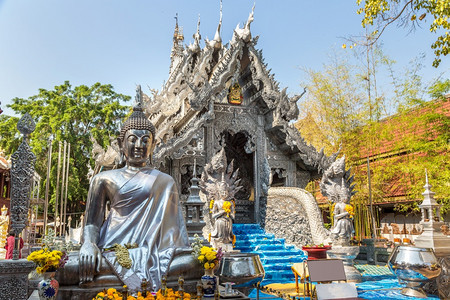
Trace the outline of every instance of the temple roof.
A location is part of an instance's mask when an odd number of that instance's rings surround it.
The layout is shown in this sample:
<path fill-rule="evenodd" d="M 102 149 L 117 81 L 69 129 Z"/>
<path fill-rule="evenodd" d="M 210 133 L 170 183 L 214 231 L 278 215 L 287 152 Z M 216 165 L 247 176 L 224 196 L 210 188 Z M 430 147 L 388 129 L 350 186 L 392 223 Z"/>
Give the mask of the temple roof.
<path fill-rule="evenodd" d="M 181 56 L 172 56 L 169 79 L 160 91 L 152 90 L 150 96 L 144 95 L 145 107 L 146 112 L 156 128 L 157 134 L 156 138 L 157 144 L 154 157 L 155 161 L 161 161 L 165 157 L 187 144 L 198 128 L 214 118 L 214 104 L 221 104 L 226 97 L 230 85 L 238 82 L 241 86 L 245 103 L 259 114 L 264 116 L 266 126 L 265 131 L 272 144 L 276 145 L 286 156 L 295 161 L 304 169 L 311 172 L 322 173 L 335 159 L 337 154 L 328 157 L 306 143 L 292 123 L 298 116 L 297 102 L 302 95 L 289 96 L 286 88 L 280 90 L 278 83 L 264 61 L 261 50 L 256 49 L 258 38 L 252 36 L 250 26 L 254 19 L 254 6 L 242 29 L 238 24 L 234 31 L 231 41 L 224 45 L 220 36 L 222 17 L 222 12 L 220 18 L 214 39 L 210 41 L 206 39 L 204 48 L 200 48 L 200 31 L 198 25 L 193 44 L 184 48 Z"/>

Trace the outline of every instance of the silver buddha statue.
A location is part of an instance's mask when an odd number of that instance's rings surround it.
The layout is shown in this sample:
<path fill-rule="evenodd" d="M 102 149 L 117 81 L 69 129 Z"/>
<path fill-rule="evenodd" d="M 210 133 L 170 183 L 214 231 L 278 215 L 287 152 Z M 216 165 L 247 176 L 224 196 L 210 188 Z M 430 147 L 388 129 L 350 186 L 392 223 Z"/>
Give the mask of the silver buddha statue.
<path fill-rule="evenodd" d="M 188 236 L 179 202 L 177 189 L 174 178 L 148 166 L 154 146 L 155 128 L 143 113 L 141 97 L 142 92 L 138 86 L 136 104 L 131 115 L 123 124 L 118 141 L 127 166 L 122 168 L 99 173 L 91 180 L 87 201 L 85 223 L 81 248 L 77 258 L 71 257 L 59 278 L 65 286 L 75 283 L 74 273 L 78 274 L 80 285 L 85 287 L 126 284 L 130 290 L 138 290 L 143 280 L 147 281 L 151 289 L 156 292 L 161 287 L 161 277 L 167 275 L 176 278 L 183 274 L 187 279 L 198 276 L 195 271 L 198 264 L 191 255 L 188 240 Z M 134 244 L 135 248 L 128 250 L 131 267 L 121 266 L 115 252 L 110 250 L 116 245 Z"/>

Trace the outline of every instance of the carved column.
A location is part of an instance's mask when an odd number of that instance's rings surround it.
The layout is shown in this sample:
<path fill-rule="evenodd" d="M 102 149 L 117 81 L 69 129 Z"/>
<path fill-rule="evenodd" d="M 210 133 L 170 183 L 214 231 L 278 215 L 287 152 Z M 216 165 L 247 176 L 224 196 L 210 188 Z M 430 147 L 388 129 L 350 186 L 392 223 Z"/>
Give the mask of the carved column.
<path fill-rule="evenodd" d="M 22 232 L 26 225 L 31 191 L 34 172 L 34 166 L 36 158 L 28 144 L 28 138 L 35 128 L 35 124 L 30 115 L 26 113 L 19 121 L 17 125 L 18 130 L 23 134 L 23 140 L 18 149 L 11 157 L 12 162 L 11 173 L 11 207 L 10 211 L 11 217 L 11 228 L 16 233 L 15 242 L 16 246 L 13 253 L 13 259 L 19 259 L 19 234 Z"/>
<path fill-rule="evenodd" d="M 255 154 L 255 204 L 255 223 L 262 224 L 265 217 L 266 197 L 265 192 L 262 191 L 262 182 L 264 181 L 260 176 L 268 176 L 268 174 L 263 174 L 262 167 L 264 163 L 264 160 L 267 154 L 266 141 L 266 136 L 264 130 L 264 117 L 261 115 L 257 115 L 257 134 L 256 132 L 257 139 L 257 144 Z"/>
<path fill-rule="evenodd" d="M 0 299 L 28 299 L 28 274 L 35 266 L 34 262 L 27 261 L 26 259 L 19 259 L 19 248 L 20 242 L 19 235 L 26 226 L 34 169 L 34 165 L 36 158 L 32 152 L 28 143 L 28 138 L 35 128 L 35 124 L 29 114 L 25 114 L 19 121 L 17 125 L 18 130 L 23 134 L 23 140 L 18 149 L 12 156 L 11 181 L 11 207 L 10 211 L 11 219 L 11 229 L 16 233 L 15 248 L 13 254 L 13 260 L 4 260 L 0 261 Z"/>

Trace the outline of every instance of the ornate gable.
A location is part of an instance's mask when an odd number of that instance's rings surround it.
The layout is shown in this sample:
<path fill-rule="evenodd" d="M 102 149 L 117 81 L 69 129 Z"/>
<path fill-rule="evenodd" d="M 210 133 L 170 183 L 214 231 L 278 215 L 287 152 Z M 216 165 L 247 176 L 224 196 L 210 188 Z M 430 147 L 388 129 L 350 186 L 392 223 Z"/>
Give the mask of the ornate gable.
<path fill-rule="evenodd" d="M 306 143 L 292 123 L 298 116 L 297 102 L 303 94 L 290 97 L 286 88 L 280 90 L 279 85 L 264 62 L 262 51 L 255 48 L 259 37 L 252 37 L 250 26 L 253 20 L 253 8 L 243 28 L 237 26 L 229 44 L 223 45 L 219 34 L 222 16 L 214 39 L 205 41 L 205 47 L 201 49 L 199 28 L 194 36 L 194 43 L 182 49 L 182 56 L 177 58 L 176 65 L 172 64 L 169 78 L 161 91 L 152 91 L 152 97 L 146 97 L 146 111 L 157 130 L 157 146 L 154 157 L 156 162 L 163 162 L 166 157 L 171 157 L 189 144 L 200 128 L 215 119 L 218 111 L 227 110 L 239 113 L 235 107 L 226 108 L 231 105 L 240 106 L 243 113 L 251 112 L 264 117 L 264 131 L 271 144 L 275 145 L 287 158 L 295 162 L 299 168 L 310 173 L 312 178 L 317 178 L 337 158 L 337 153 L 329 157 Z M 234 103 L 230 101 L 231 90 L 235 93 Z M 239 94 L 242 100 L 239 104 Z"/>

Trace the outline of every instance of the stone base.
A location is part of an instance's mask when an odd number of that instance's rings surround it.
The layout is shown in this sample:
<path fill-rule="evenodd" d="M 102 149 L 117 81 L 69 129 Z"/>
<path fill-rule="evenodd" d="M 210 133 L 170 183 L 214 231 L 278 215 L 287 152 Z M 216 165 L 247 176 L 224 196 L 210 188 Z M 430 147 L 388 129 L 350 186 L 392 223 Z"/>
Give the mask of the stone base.
<path fill-rule="evenodd" d="M 24 300 L 28 299 L 28 275 L 35 267 L 35 263 L 25 259 L 13 260 L 1 260 L 0 263 L 0 300 L 8 300 L 13 299 Z"/>
<path fill-rule="evenodd" d="M 79 286 L 60 286 L 57 297 L 57 300 L 64 300 L 68 299 L 75 300 L 80 300 L 93 299 L 97 294 L 103 290 L 103 288 L 95 287 L 88 287 L 84 288 Z M 198 280 L 189 280 L 185 281 L 183 286 L 184 290 L 192 296 L 196 295 L 196 288 Z M 171 288 L 178 291 L 178 282 L 168 282 L 167 284 L 168 288 Z M 122 291 L 124 286 L 120 285 L 115 286 L 111 285 L 109 286 L 105 286 L 104 289 L 114 288 L 118 291 Z M 29 287 L 28 293 L 31 294 L 36 288 L 39 281 L 35 281 L 34 287 L 32 283 Z M 14 299 L 12 298 L 0 298 L 1 299 Z"/>
<path fill-rule="evenodd" d="M 362 277 L 359 271 L 355 268 L 353 264 L 353 260 L 355 259 L 359 252 L 359 246 L 333 246 L 332 249 L 327 251 L 328 258 L 335 258 L 343 260 L 346 277 L 348 282 L 353 282 L 357 283 L 362 282 Z"/>

